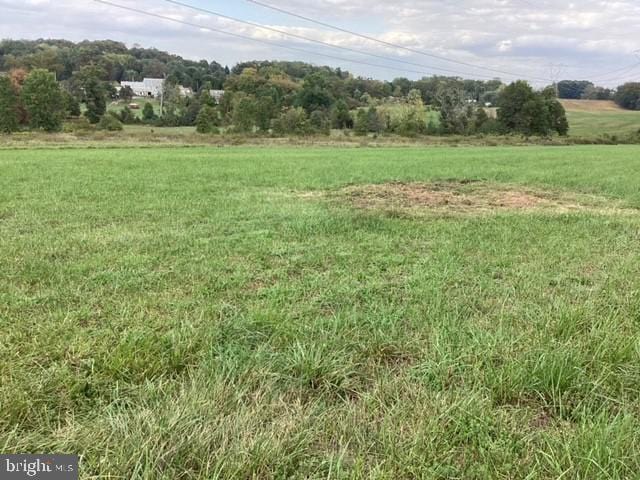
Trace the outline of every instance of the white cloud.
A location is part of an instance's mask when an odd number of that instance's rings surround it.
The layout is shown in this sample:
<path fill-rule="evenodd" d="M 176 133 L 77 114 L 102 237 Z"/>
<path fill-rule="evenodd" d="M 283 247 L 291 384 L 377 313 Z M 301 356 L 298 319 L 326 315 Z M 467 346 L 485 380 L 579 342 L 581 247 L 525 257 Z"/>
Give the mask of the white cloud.
<path fill-rule="evenodd" d="M 564 77 L 585 78 L 632 64 L 636 58 L 633 53 L 640 48 L 640 2 L 633 0 L 585 0 L 577 5 L 556 0 L 397 0 L 393 2 L 377 0 L 263 0 L 282 8 L 365 33 L 395 44 L 495 70 L 507 71 L 538 80 L 541 85 L 549 75 L 549 63 L 566 65 Z M 186 9 L 157 0 L 112 0 L 117 3 L 176 19 L 226 30 L 261 40 L 270 41 L 320 53 L 394 67 L 391 71 L 285 50 L 117 9 L 88 0 L 0 0 L 0 33 L 6 38 L 65 38 L 73 40 L 108 38 L 162 49 L 194 59 L 205 58 L 227 64 L 250 59 L 297 59 L 339 66 L 367 76 L 390 78 L 397 76 L 418 77 L 401 69 L 440 72 L 429 67 L 447 68 L 468 76 L 497 75 L 489 71 L 444 61 L 373 43 L 367 40 L 273 13 L 242 1 L 182 0 L 233 15 L 252 15 L 253 20 L 290 32 L 350 48 L 360 49 L 424 66 L 419 68 L 324 47 Z M 611 84 L 632 79 L 633 71 L 625 74 L 630 78 L 611 78 Z M 506 81 L 514 78 L 502 75 Z"/>

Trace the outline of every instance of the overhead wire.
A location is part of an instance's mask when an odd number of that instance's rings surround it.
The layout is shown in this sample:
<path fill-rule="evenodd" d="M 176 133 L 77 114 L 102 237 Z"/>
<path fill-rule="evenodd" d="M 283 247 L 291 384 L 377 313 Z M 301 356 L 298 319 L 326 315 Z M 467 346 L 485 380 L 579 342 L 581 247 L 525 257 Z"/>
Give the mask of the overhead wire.
<path fill-rule="evenodd" d="M 247 2 L 253 4 L 296 18 L 300 19 L 328 28 L 345 33 L 395 49 L 400 49 L 412 53 L 436 59 L 477 69 L 520 78 L 528 78 L 540 81 L 541 80 L 546 81 L 546 78 L 534 77 L 520 73 L 492 68 L 454 59 L 448 57 L 386 41 L 348 29 L 334 25 L 306 16 L 257 0 L 244 0 Z M 172 0 L 164 0 L 173 3 L 179 3 Z"/>
<path fill-rule="evenodd" d="M 204 25 L 182 20 L 159 14 L 115 3 L 107 0 L 93 0 L 94 2 L 132 12 L 195 28 L 254 42 L 310 55 L 328 58 L 349 63 L 364 65 L 392 71 L 428 75 L 432 75 L 434 72 L 416 70 L 412 70 L 384 65 L 322 53 L 260 39 Z M 485 77 L 489 79 L 494 77 Z M 432 68 L 437 70 L 437 67 Z"/>
<path fill-rule="evenodd" d="M 270 4 L 259 0 L 244 0 L 247 2 L 283 14 L 341 32 L 345 33 L 392 48 L 399 49 L 413 53 L 445 61 L 480 69 L 522 78 L 532 78 L 539 81 L 548 81 L 548 78 L 532 77 L 524 75 L 472 64 L 468 62 L 460 61 L 414 48 L 408 47 L 391 42 L 383 40 L 326 22 L 279 7 Z M 589 77 L 594 78 L 604 77 L 617 72 L 626 70 L 630 67 L 622 67 L 622 68 L 600 73 Z M 536 6 L 527 0 L 519 0 L 529 6 L 534 7 Z M 636 67 L 636 63 L 631 67 Z"/>

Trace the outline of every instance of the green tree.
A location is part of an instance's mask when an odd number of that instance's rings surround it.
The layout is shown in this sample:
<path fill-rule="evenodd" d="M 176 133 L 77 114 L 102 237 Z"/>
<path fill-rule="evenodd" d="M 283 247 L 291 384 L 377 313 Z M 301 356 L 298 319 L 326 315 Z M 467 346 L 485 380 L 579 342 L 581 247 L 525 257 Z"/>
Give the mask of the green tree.
<path fill-rule="evenodd" d="M 151 123 L 157 120 L 157 116 L 155 112 L 154 108 L 152 104 L 148 102 L 147 101 L 144 105 L 143 109 L 142 114 L 143 121 L 147 123 Z"/>
<path fill-rule="evenodd" d="M 315 110 L 322 109 L 329 109 L 333 102 L 333 96 L 331 92 L 329 83 L 326 74 L 318 72 L 307 76 L 304 81 L 302 89 L 298 93 L 296 101 L 296 106 L 302 107 L 309 113 Z"/>
<path fill-rule="evenodd" d="M 375 107 L 371 106 L 367 111 L 367 127 L 369 132 L 381 133 L 386 129 L 385 120 Z"/>
<path fill-rule="evenodd" d="M 179 87 L 176 85 L 165 81 L 163 92 L 163 111 L 161 112 L 162 124 L 168 126 L 180 126 L 182 114 L 186 107 L 186 99 L 181 95 Z"/>
<path fill-rule="evenodd" d="M 97 123 L 106 111 L 106 94 L 102 87 L 97 79 L 89 79 L 85 85 L 84 92 L 85 90 L 85 100 L 86 108 L 85 115 L 91 123 Z"/>
<path fill-rule="evenodd" d="M 395 133 L 397 133 L 402 136 L 410 137 L 414 137 L 426 131 L 427 127 L 424 117 L 424 109 L 416 107 L 411 107 L 404 112 L 399 121 L 395 124 L 393 129 Z"/>
<path fill-rule="evenodd" d="M 5 76 L 0 76 L 0 133 L 10 133 L 16 131 L 18 128 L 18 98 L 9 77 Z"/>
<path fill-rule="evenodd" d="M 620 107 L 631 110 L 640 110 L 640 82 L 631 82 L 618 87 L 614 99 L 615 101 Z"/>
<path fill-rule="evenodd" d="M 472 124 L 472 130 L 475 132 L 482 132 L 484 127 L 490 120 L 490 119 L 484 107 L 478 106 L 474 114 Z"/>
<path fill-rule="evenodd" d="M 554 131 L 562 135 L 566 134 L 568 130 L 568 124 L 563 106 L 556 99 L 553 89 L 548 89 L 540 93 L 535 92 L 526 81 L 516 81 L 502 90 L 498 99 L 498 120 L 505 131 L 519 133 L 526 135 L 548 135 Z"/>
<path fill-rule="evenodd" d="M 29 75 L 24 84 L 21 94 L 30 119 L 30 127 L 37 129 L 43 129 L 50 132 L 57 131 L 61 129 L 64 116 L 64 101 L 61 89 L 55 79 L 54 75 L 45 70 L 40 69 L 36 69 Z"/>
<path fill-rule="evenodd" d="M 564 80 L 557 83 L 558 96 L 562 99 L 581 99 L 587 89 L 595 87 L 592 82 L 586 81 L 568 80 Z"/>
<path fill-rule="evenodd" d="M 124 124 L 132 124 L 136 123 L 136 117 L 131 109 L 127 106 L 126 106 L 120 111 L 119 116 L 119 120 Z"/>
<path fill-rule="evenodd" d="M 185 126 L 191 126 L 196 125 L 198 115 L 203 105 L 201 103 L 199 97 L 189 97 L 185 99 L 185 105 L 182 111 L 181 120 L 181 124 Z"/>
<path fill-rule="evenodd" d="M 332 121 L 333 127 L 338 129 L 353 128 L 353 120 L 350 113 L 347 103 L 343 99 L 339 99 L 335 104 L 331 112 Z"/>
<path fill-rule="evenodd" d="M 211 107 L 215 107 L 216 103 L 215 99 L 210 95 L 209 90 L 210 89 L 203 89 L 200 94 L 199 98 L 201 105 L 207 105 Z"/>
<path fill-rule="evenodd" d="M 562 136 L 567 136 L 569 129 L 569 124 L 566 115 L 565 107 L 555 98 L 555 89 L 549 87 L 541 93 L 541 96 L 546 105 L 548 119 L 549 129 L 556 132 Z"/>
<path fill-rule="evenodd" d="M 83 99 L 86 106 L 85 115 L 92 124 L 97 124 L 106 112 L 106 107 L 107 91 L 105 87 L 105 82 L 101 79 L 105 74 L 103 70 L 93 65 L 89 65 L 80 69 L 74 76 L 74 83 L 78 85 L 83 94 Z"/>
<path fill-rule="evenodd" d="M 256 99 L 256 125 L 260 130 L 264 131 L 268 131 L 270 127 L 271 120 L 275 114 L 275 103 L 271 97 L 267 96 L 262 96 Z"/>
<path fill-rule="evenodd" d="M 607 88 L 592 86 L 588 86 L 584 91 L 581 98 L 587 100 L 611 100 L 613 96 L 612 90 Z"/>
<path fill-rule="evenodd" d="M 328 116 L 325 111 L 321 110 L 315 110 L 309 117 L 309 124 L 316 132 L 326 134 L 330 134 L 330 120 Z"/>
<path fill-rule="evenodd" d="M 303 108 L 299 107 L 297 108 L 290 108 L 285 111 L 276 119 L 272 123 L 274 133 L 285 135 L 289 134 L 302 135 L 308 134 L 311 130 L 307 113 Z"/>
<path fill-rule="evenodd" d="M 256 119 L 258 108 L 256 100 L 253 95 L 239 95 L 234 99 L 233 118 L 233 124 L 235 129 L 240 132 L 251 132 L 256 124 Z"/>
<path fill-rule="evenodd" d="M 109 113 L 102 116 L 97 126 L 99 130 L 114 131 L 123 131 L 123 126 L 119 119 Z"/>
<path fill-rule="evenodd" d="M 441 128 L 444 133 L 453 134 L 462 134 L 466 133 L 470 119 L 473 115 L 472 109 L 470 113 L 465 99 L 465 95 L 463 90 L 454 85 L 445 84 L 440 87 L 437 94 L 437 100 L 440 106 Z"/>
<path fill-rule="evenodd" d="M 127 85 L 123 87 L 122 87 L 119 92 L 119 98 L 124 101 L 130 102 L 133 98 L 134 97 L 134 93 L 131 87 Z"/>
<path fill-rule="evenodd" d="M 205 104 L 201 108 L 197 116 L 196 123 L 196 131 L 202 134 L 211 133 L 217 131 L 217 126 L 218 114 L 216 109 L 212 106 Z"/>
<path fill-rule="evenodd" d="M 72 94 L 66 91 L 62 92 L 66 112 L 67 116 L 72 117 L 77 117 L 81 115 L 81 109 L 79 100 Z"/>
<path fill-rule="evenodd" d="M 359 109 L 356 114 L 354 128 L 356 135 L 365 136 L 369 131 L 369 118 L 367 112 L 367 110 L 363 109 Z"/>

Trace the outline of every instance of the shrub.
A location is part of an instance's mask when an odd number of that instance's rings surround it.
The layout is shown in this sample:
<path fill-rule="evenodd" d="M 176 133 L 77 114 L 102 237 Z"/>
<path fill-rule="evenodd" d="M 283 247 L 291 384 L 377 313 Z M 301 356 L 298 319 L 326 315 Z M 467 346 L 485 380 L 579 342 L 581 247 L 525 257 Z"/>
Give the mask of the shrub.
<path fill-rule="evenodd" d="M 368 118 L 367 111 L 363 109 L 359 109 L 356 114 L 355 118 L 354 127 L 354 131 L 356 135 L 361 136 L 365 136 L 369 133 L 368 122 Z"/>
<path fill-rule="evenodd" d="M 276 119 L 272 121 L 272 128 L 275 133 L 284 135 L 289 134 L 303 135 L 311 133 L 311 129 L 306 112 L 303 108 L 299 107 L 295 108 L 292 108 L 285 111 Z"/>
<path fill-rule="evenodd" d="M 320 110 L 316 110 L 312 112 L 309 118 L 309 123 L 313 130 L 319 133 L 328 134 L 330 133 L 331 122 L 328 116 L 324 111 Z"/>
<path fill-rule="evenodd" d="M 86 117 L 81 116 L 65 122 L 63 130 L 68 133 L 86 133 L 91 131 L 95 128 L 93 126 Z"/>
<path fill-rule="evenodd" d="M 640 110 L 640 82 L 630 82 L 618 87 L 617 91 L 614 98 L 615 101 L 620 107 L 631 110 Z"/>
<path fill-rule="evenodd" d="M 81 114 L 81 109 L 79 100 L 73 95 L 67 91 L 63 91 L 63 99 L 66 113 L 68 117 L 79 117 Z"/>
<path fill-rule="evenodd" d="M 119 119 L 114 116 L 115 115 L 109 114 L 104 114 L 100 119 L 98 126 L 98 130 L 115 131 L 123 131 L 123 126 Z"/>
<path fill-rule="evenodd" d="M 151 123 L 158 119 L 157 118 L 153 105 L 148 102 L 144 105 L 143 109 L 142 114 L 143 121 L 147 123 Z"/>
<path fill-rule="evenodd" d="M 200 110 L 197 116 L 196 121 L 196 131 L 201 134 L 214 133 L 218 130 L 216 125 L 218 120 L 217 113 L 215 108 L 207 104 L 205 104 Z"/>
<path fill-rule="evenodd" d="M 421 117 L 422 109 L 416 108 L 412 108 L 403 114 L 398 123 L 393 128 L 394 132 L 402 136 L 409 137 L 414 137 L 425 132 L 426 130 L 426 122 Z"/>
<path fill-rule="evenodd" d="M 18 101 L 16 93 L 9 78 L 5 76 L 0 76 L 0 133 L 10 133 L 16 131 L 18 128 Z"/>
<path fill-rule="evenodd" d="M 120 112 L 118 116 L 119 121 L 123 123 L 124 124 L 133 124 L 137 122 L 137 119 L 135 115 L 131 109 L 127 106 L 125 106 Z"/>

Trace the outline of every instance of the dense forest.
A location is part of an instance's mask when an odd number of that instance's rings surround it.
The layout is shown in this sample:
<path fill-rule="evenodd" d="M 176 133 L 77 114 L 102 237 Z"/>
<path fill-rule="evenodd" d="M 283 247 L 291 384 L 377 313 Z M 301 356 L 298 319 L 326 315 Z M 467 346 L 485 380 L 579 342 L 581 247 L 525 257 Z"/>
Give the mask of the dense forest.
<path fill-rule="evenodd" d="M 530 135 L 566 134 L 568 127 L 562 106 L 556 101 L 556 89 L 552 87 L 537 92 L 525 82 L 516 82 L 508 86 L 498 78 L 487 81 L 435 76 L 412 80 L 405 78 L 384 81 L 356 76 L 343 69 L 312 65 L 302 62 L 262 61 L 242 62 L 230 68 L 213 61 L 194 61 L 154 49 L 131 47 L 112 40 L 73 42 L 62 40 L 5 40 L 0 43 L 0 98 L 0 108 L 7 112 L 16 112 L 17 126 L 3 127 L 5 131 L 34 125 L 29 119 L 41 116 L 29 110 L 30 94 L 33 109 L 38 107 L 33 92 L 59 98 L 49 103 L 62 109 L 49 124 L 50 129 L 60 129 L 65 119 L 80 117 L 107 129 L 118 129 L 120 124 L 143 122 L 163 126 L 196 126 L 202 133 L 214 133 L 223 128 L 227 131 L 280 134 L 326 133 L 331 129 L 353 129 L 356 134 L 391 133 L 403 135 L 436 134 L 520 133 Z M 160 111 L 147 104 L 140 115 L 126 107 L 114 112 L 108 108 L 109 103 L 131 101 L 132 92 L 127 88 L 119 89 L 119 81 L 141 81 L 145 78 L 166 78 Z M 580 98 L 615 99 L 626 108 L 640 108 L 634 83 L 621 87 L 617 92 L 599 88 L 588 82 L 563 81 L 556 86 L 559 98 Z M 212 90 L 224 90 L 225 94 L 218 103 L 208 94 Z M 34 75 L 37 80 L 49 86 L 29 85 L 28 79 Z M 497 107 L 497 115 L 489 115 L 487 107 Z M 52 76 L 56 85 L 45 79 L 46 71 Z M 194 94 L 184 95 L 179 87 L 187 88 Z"/>
<path fill-rule="evenodd" d="M 268 78 L 280 75 L 296 84 L 302 82 L 310 75 L 320 73 L 325 75 L 334 86 L 339 86 L 338 96 L 344 96 L 356 105 L 364 94 L 379 99 L 394 96 L 398 97 L 405 96 L 413 89 L 419 90 L 426 105 L 435 102 L 438 88 L 442 83 L 454 82 L 471 100 L 492 102 L 502 84 L 500 80 L 483 81 L 441 77 L 431 77 L 416 81 L 401 78 L 388 82 L 356 77 L 344 70 L 313 66 L 302 62 L 249 62 L 239 63 L 231 69 L 207 60 L 193 61 L 154 49 L 147 49 L 138 47 L 128 48 L 125 44 L 109 40 L 74 43 L 66 40 L 5 40 L 0 43 L 0 71 L 8 71 L 21 68 L 29 70 L 44 69 L 55 73 L 59 81 L 70 81 L 86 66 L 98 67 L 103 82 L 140 81 L 145 77 L 156 78 L 166 78 L 169 83 L 183 86 L 198 91 L 208 85 L 214 89 L 224 89 L 226 80 L 235 78 L 248 68 L 255 69 Z"/>

